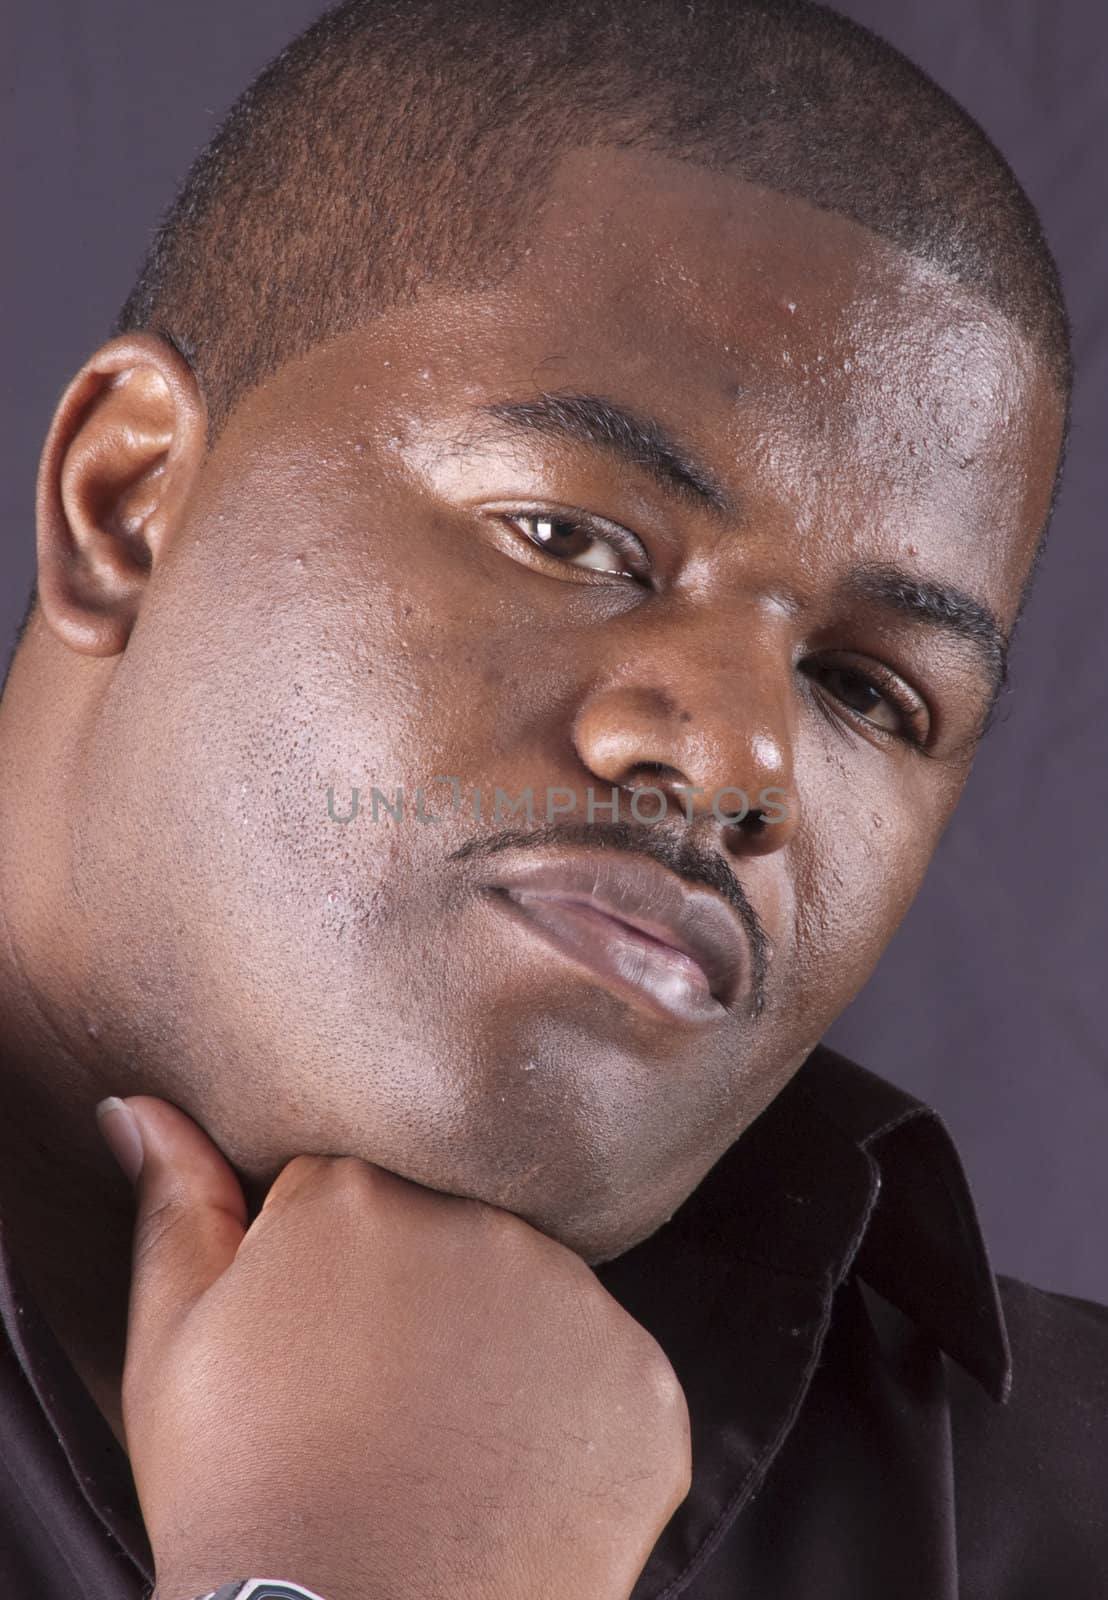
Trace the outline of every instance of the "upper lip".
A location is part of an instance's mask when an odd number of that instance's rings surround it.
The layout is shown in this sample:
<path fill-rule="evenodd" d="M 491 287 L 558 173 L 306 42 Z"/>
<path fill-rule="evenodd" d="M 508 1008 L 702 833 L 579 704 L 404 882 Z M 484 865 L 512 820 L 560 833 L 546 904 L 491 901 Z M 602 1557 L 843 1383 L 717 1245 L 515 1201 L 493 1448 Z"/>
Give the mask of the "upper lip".
<path fill-rule="evenodd" d="M 748 935 L 738 916 L 714 890 L 691 885 L 648 858 L 584 852 L 536 857 L 533 850 L 526 859 L 499 863 L 492 887 L 513 896 L 529 894 L 587 905 L 683 953 L 701 966 L 714 999 L 725 1005 L 733 1004 L 750 985 L 752 966 Z"/>

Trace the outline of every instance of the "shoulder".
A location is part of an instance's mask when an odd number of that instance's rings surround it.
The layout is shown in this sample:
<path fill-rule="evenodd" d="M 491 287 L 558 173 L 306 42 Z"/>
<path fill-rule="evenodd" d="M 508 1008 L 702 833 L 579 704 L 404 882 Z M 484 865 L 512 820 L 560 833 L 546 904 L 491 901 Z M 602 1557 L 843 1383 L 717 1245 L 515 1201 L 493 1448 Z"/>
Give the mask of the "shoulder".
<path fill-rule="evenodd" d="M 972 1584 L 975 1565 L 995 1583 L 998 1567 L 1008 1570 L 1018 1593 L 1064 1593 L 1072 1600 L 1091 1600 L 1108 1592 L 1108 1494 L 1105 1490 L 1105 1464 L 1108 1460 L 1108 1305 L 1039 1288 L 1002 1274 L 997 1280 L 1011 1350 L 1012 1380 L 1008 1401 L 997 1404 L 959 1367 L 948 1363 L 957 1500 L 965 1513 L 958 1540 L 966 1544 L 967 1596 L 989 1592 Z"/>
<path fill-rule="evenodd" d="M 1001 1274 L 997 1280 L 1012 1356 L 1012 1386 L 1005 1410 L 1016 1427 L 1032 1427 L 1040 1437 L 1059 1437 L 1075 1447 L 1082 1438 L 1108 1447 L 1108 1305 L 1044 1289 Z"/>
<path fill-rule="evenodd" d="M 1042 1378 L 1049 1379 L 1050 1373 L 1038 1373 L 1038 1360 L 1058 1355 L 1072 1362 L 1088 1362 L 1090 1376 L 1098 1376 L 1102 1386 L 1108 1377 L 1108 1305 L 1041 1288 L 1002 1274 L 996 1278 L 1013 1351 L 1013 1369 L 1015 1373 L 1017 1344 L 1023 1349 L 1029 1360 L 1029 1377 L 1033 1371 Z"/>

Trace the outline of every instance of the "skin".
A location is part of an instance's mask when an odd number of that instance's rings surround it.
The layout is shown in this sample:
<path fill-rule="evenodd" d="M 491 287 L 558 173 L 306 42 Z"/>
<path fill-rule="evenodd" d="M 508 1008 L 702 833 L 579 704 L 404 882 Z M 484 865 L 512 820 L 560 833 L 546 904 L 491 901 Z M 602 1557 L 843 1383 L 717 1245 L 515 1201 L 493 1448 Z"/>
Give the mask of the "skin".
<path fill-rule="evenodd" d="M 732 178 L 641 152 L 596 150 L 565 157 L 515 270 L 489 292 L 425 296 L 291 362 L 245 397 L 209 453 L 204 400 L 187 365 L 154 337 L 114 340 L 91 358 L 61 401 L 41 462 L 38 539 L 41 604 L 0 705 L 1 1207 L 32 1290 L 119 1439 L 132 1197 L 94 1129 L 93 1104 L 108 1093 L 167 1097 L 208 1130 L 256 1203 L 297 1153 L 352 1154 L 434 1189 L 506 1207 L 597 1265 L 654 1233 L 782 1087 L 869 976 L 911 902 L 964 786 L 991 686 L 975 651 L 932 626 L 834 591 L 854 563 L 881 561 L 959 587 L 1010 628 L 1048 506 L 1062 429 L 1063 402 L 1022 334 L 973 294 L 854 223 Z M 439 825 L 327 817 L 327 785 L 344 815 L 352 787 L 406 788 L 457 775 L 463 793 L 573 788 L 580 804 L 555 822 L 579 838 L 587 788 L 662 784 L 667 816 L 635 827 L 636 849 L 695 871 L 722 864 L 767 952 L 762 1008 L 738 1004 L 710 1026 L 684 1026 L 612 989 L 514 924 L 479 892 L 496 858 L 451 853 L 521 824 L 427 799 Z M 543 389 L 601 395 L 661 420 L 722 479 L 737 509 L 720 517 L 601 449 L 475 424 L 473 407 Z M 638 536 L 649 558 L 637 575 L 568 565 L 503 517 L 544 508 L 605 518 Z M 758 831 L 729 825 L 676 786 L 782 790 L 786 817 Z M 922 706 L 923 753 L 887 699 L 843 699 L 842 666 L 891 673 Z"/>

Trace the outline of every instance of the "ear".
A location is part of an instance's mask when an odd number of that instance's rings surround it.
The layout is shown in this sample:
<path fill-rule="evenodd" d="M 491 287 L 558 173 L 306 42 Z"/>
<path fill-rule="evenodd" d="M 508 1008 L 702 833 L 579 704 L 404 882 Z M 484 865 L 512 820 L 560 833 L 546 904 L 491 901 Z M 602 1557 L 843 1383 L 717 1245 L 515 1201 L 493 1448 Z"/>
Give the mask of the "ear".
<path fill-rule="evenodd" d="M 54 633 L 75 652 L 96 656 L 114 656 L 125 649 L 150 574 L 178 523 L 207 451 L 207 408 L 192 369 L 173 347 L 153 334 L 137 333 L 113 339 L 98 350 L 70 383 L 57 407 L 41 456 L 37 490 L 38 607 Z"/>

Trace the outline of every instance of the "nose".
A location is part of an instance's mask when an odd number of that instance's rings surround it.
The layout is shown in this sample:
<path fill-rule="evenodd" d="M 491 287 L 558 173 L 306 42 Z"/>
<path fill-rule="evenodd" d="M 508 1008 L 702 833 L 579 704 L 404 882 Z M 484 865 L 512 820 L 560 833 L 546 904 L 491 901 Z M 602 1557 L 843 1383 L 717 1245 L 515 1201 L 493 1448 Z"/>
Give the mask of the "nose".
<path fill-rule="evenodd" d="M 716 627 L 697 627 L 686 617 L 687 626 L 639 633 L 633 652 L 622 648 L 619 663 L 595 678 L 574 719 L 573 736 L 579 758 L 603 785 L 630 792 L 631 814 L 646 823 L 673 810 L 690 822 L 713 816 L 727 848 L 737 854 L 766 854 L 783 847 L 797 830 L 798 812 L 794 766 L 796 709 L 781 617 L 760 619 L 759 624 L 741 628 L 732 616 L 723 641 Z M 664 801 L 635 791 L 659 790 Z"/>

